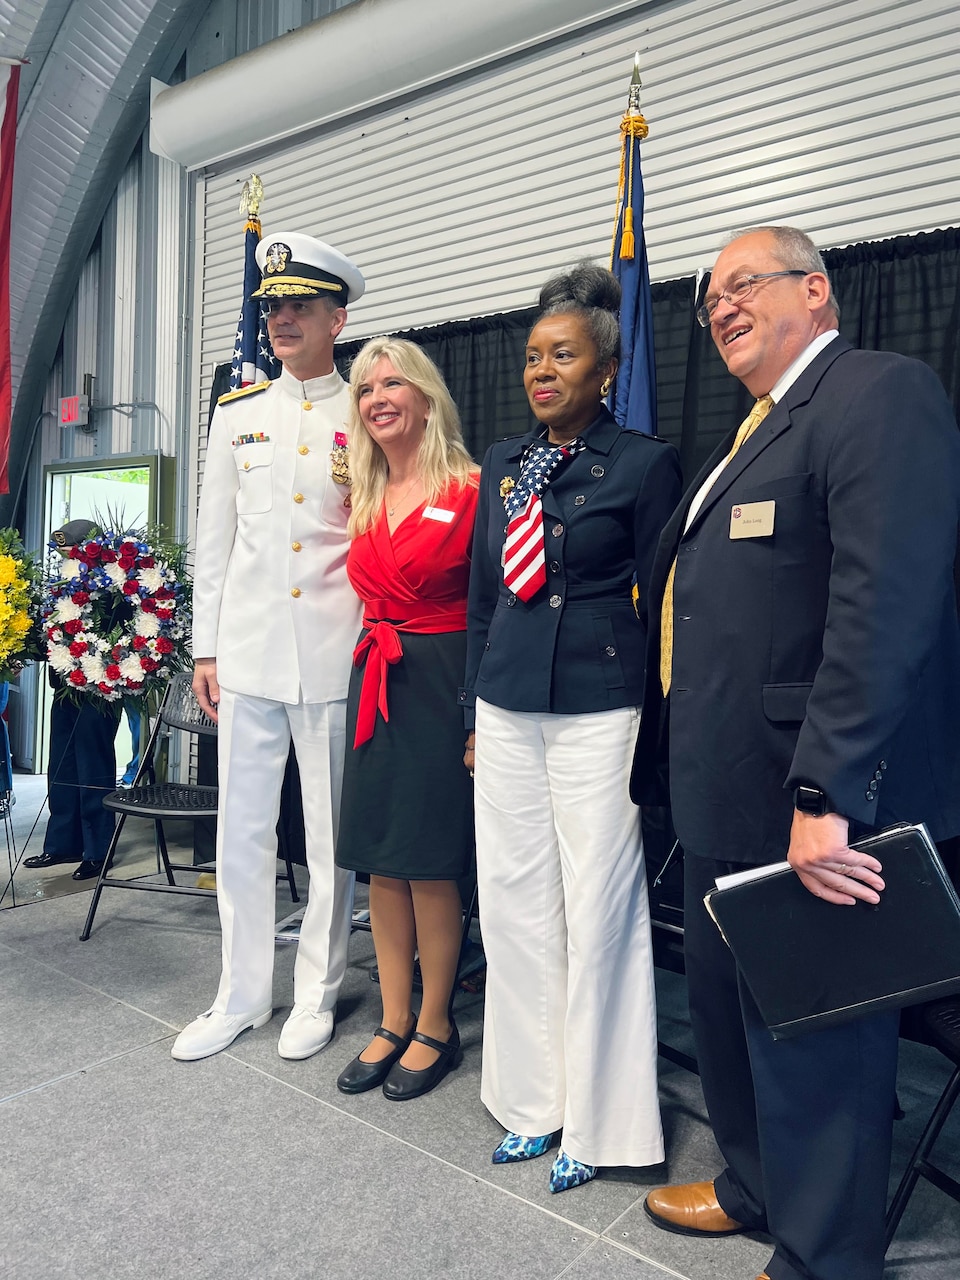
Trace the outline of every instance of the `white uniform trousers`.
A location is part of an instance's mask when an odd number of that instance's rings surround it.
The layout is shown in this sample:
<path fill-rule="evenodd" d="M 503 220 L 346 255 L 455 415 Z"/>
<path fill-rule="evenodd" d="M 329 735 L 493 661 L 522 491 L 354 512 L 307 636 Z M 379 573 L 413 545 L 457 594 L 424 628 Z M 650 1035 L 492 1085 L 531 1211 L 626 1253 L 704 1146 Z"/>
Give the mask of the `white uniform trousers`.
<path fill-rule="evenodd" d="M 217 844 L 217 893 L 222 932 L 222 975 L 213 1011 L 226 1014 L 258 1013 L 272 1007 L 276 917 L 277 827 L 282 783 L 292 737 L 301 778 L 309 895 L 302 922 L 294 973 L 294 1002 L 312 1012 L 333 1010 L 345 971 L 353 897 L 354 874 L 334 866 L 345 741 L 345 701 L 289 704 L 221 689 L 218 735 L 219 797 Z"/>
<path fill-rule="evenodd" d="M 638 810 L 629 799 L 628 781 L 639 722 L 636 708 L 572 715 L 517 713 L 476 701 L 475 798 L 480 919 L 487 964 L 481 1100 L 507 1130 L 531 1137 L 563 1129 L 563 1150 L 587 1164 L 644 1166 L 662 1161 L 664 1152 L 657 1091 L 657 1036 L 649 912 Z"/>

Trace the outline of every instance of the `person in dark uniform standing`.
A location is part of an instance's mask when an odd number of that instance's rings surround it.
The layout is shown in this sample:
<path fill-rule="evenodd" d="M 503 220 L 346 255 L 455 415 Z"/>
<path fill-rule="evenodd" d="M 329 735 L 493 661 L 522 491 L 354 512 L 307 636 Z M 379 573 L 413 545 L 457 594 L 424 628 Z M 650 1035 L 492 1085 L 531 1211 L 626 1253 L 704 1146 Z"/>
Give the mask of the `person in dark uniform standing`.
<path fill-rule="evenodd" d="M 620 429 L 602 403 L 618 366 L 620 286 L 609 271 L 585 264 L 547 283 L 540 296 L 542 314 L 527 341 L 524 383 L 537 426 L 527 436 L 493 444 L 483 462 L 469 594 L 467 664 L 463 702 L 476 705 L 474 769 L 479 899 L 487 972 L 481 1099 L 508 1132 L 493 1154 L 495 1164 L 543 1155 L 562 1129 L 562 1146 L 550 1173 L 551 1191 L 562 1191 L 588 1181 L 601 1165 L 650 1165 L 664 1158 L 656 1075 L 656 1032 L 649 918 L 639 816 L 628 795 L 629 770 L 642 702 L 646 587 L 656 543 L 680 493 L 677 451 L 656 438 Z"/>
<path fill-rule="evenodd" d="M 115 739 L 121 716 L 121 703 L 87 695 L 75 702 L 58 676 L 51 670 L 48 674 L 54 694 L 51 710 L 48 779 L 49 816 L 42 853 L 23 860 L 25 868 L 44 869 L 63 863 L 79 863 L 71 878 L 80 881 L 98 876 L 115 826 L 115 815 L 103 807 L 102 798 L 116 789 Z M 74 519 L 52 534 L 54 543 L 63 554 L 86 539 L 98 527 L 89 519 Z"/>

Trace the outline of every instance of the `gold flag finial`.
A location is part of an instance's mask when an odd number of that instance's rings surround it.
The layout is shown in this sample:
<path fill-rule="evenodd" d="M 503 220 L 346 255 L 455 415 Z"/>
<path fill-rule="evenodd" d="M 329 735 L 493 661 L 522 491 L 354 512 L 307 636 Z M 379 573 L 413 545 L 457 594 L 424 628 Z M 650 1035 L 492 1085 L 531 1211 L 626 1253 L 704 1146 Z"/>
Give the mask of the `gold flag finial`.
<path fill-rule="evenodd" d="M 251 173 L 250 178 L 244 182 L 239 203 L 239 212 L 249 220 L 258 218 L 264 191 L 262 182 L 258 174 Z"/>

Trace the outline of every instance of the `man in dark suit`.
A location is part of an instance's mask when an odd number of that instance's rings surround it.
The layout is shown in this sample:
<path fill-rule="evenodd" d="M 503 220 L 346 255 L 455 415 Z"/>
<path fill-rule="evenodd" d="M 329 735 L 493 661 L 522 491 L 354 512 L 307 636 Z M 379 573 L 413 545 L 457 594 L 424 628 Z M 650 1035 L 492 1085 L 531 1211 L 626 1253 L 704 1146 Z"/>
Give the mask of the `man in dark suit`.
<path fill-rule="evenodd" d="M 859 835 L 898 820 L 925 821 L 936 840 L 960 832 L 960 637 L 954 579 L 960 512 L 960 434 L 941 384 L 924 364 L 887 353 L 857 351 L 837 334 L 838 315 L 821 258 L 808 238 L 794 229 L 763 227 L 739 235 L 719 254 L 699 318 L 710 330 L 725 364 L 759 401 L 750 416 L 707 462 L 664 532 L 653 571 L 647 685 L 632 788 L 638 803 L 656 800 L 657 763 L 667 756 L 674 823 L 685 852 L 685 947 L 691 1015 L 706 1104 L 726 1168 L 716 1180 L 660 1189 L 647 1196 L 646 1213 L 661 1227 L 686 1234 L 720 1236 L 752 1228 L 770 1232 L 776 1248 L 765 1274 L 776 1280 L 880 1280 L 896 1072 L 898 1015 L 885 1013 L 786 1041 L 773 1041 L 701 901 L 718 875 L 788 857 L 807 889 L 841 910 L 878 901 L 884 885 L 879 861 L 848 846 Z"/>

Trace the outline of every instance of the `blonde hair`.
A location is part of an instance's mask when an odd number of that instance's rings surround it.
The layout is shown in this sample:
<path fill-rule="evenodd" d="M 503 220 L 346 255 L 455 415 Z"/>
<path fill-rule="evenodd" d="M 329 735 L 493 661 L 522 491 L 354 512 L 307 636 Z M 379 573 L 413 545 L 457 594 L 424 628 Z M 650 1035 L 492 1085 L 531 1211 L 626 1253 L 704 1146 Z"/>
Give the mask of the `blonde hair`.
<path fill-rule="evenodd" d="M 383 451 L 367 432 L 359 414 L 360 388 L 369 382 L 373 370 L 380 358 L 388 359 L 400 375 L 428 401 L 426 428 L 420 447 L 418 465 L 427 504 L 433 504 L 452 480 L 466 483 L 476 477 L 478 470 L 463 441 L 458 410 L 436 365 L 417 345 L 407 340 L 394 338 L 376 338 L 366 343 L 354 359 L 349 380 L 351 403 L 349 423 L 351 491 L 351 511 L 347 532 L 353 537 L 365 532 L 376 522 L 383 504 L 389 468 Z"/>

